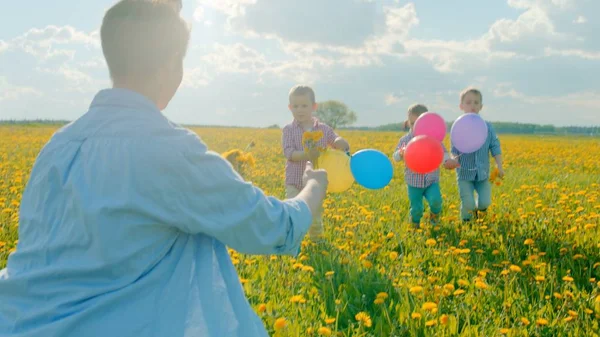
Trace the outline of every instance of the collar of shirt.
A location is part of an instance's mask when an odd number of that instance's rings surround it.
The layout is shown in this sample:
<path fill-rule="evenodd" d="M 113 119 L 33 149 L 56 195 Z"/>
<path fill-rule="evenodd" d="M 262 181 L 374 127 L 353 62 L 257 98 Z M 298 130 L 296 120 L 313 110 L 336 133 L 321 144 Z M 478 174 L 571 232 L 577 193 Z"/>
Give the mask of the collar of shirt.
<path fill-rule="evenodd" d="M 319 120 L 317 118 L 313 117 L 311 118 L 313 123 L 312 127 L 314 131 L 319 125 Z M 295 118 L 292 123 L 292 125 L 294 125 L 296 127 L 302 128 L 302 126 Z"/>
<path fill-rule="evenodd" d="M 145 96 L 139 93 L 129 89 L 119 88 L 113 88 L 109 89 L 104 89 L 98 92 L 90 104 L 90 109 L 95 108 L 100 108 L 100 109 L 108 107 L 117 108 L 123 108 L 118 111 L 126 111 L 129 113 L 141 112 L 147 115 L 148 113 L 162 116 L 162 114 L 154 102 Z"/>

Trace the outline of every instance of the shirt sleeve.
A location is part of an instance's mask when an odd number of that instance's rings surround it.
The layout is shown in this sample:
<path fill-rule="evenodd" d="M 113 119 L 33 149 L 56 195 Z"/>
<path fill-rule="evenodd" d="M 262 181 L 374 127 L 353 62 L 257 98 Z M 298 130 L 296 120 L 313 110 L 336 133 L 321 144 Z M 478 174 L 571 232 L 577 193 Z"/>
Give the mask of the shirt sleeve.
<path fill-rule="evenodd" d="M 460 152 L 451 142 L 451 152 L 454 156 L 458 156 L 460 153 Z"/>
<path fill-rule="evenodd" d="M 282 133 L 282 144 L 284 155 L 286 158 L 291 160 L 293 152 L 295 151 L 295 147 L 294 145 L 292 133 L 289 127 L 287 126 L 283 128 Z"/>
<path fill-rule="evenodd" d="M 489 137 L 491 138 L 489 149 L 490 147 L 490 152 L 492 156 L 493 157 L 494 157 L 502 153 L 501 151 L 500 142 L 494 129 L 491 124 L 488 124 L 489 133 Z"/>
<path fill-rule="evenodd" d="M 153 212 L 158 213 L 163 221 L 186 233 L 211 236 L 240 253 L 251 254 L 270 254 L 297 255 L 300 250 L 300 245 L 312 221 L 311 211 L 305 202 L 296 198 L 282 200 L 265 195 L 261 189 L 246 181 L 234 170 L 230 163 L 214 152 L 205 149 L 200 141 L 197 149 L 180 152 L 175 158 L 157 165 L 159 171 L 151 170 L 160 175 L 149 177 L 156 191 L 146 191 L 153 194 Z"/>
<path fill-rule="evenodd" d="M 407 145 L 409 140 L 407 139 L 410 138 L 406 135 L 402 137 L 401 137 L 398 143 L 392 156 L 395 161 L 397 162 L 402 161 L 402 157 L 400 155 L 399 150 L 403 147 Z"/>
<path fill-rule="evenodd" d="M 328 146 L 332 146 L 335 141 L 339 136 L 338 135 L 330 126 L 323 124 L 322 123 L 324 130 L 324 135 L 326 142 Z"/>

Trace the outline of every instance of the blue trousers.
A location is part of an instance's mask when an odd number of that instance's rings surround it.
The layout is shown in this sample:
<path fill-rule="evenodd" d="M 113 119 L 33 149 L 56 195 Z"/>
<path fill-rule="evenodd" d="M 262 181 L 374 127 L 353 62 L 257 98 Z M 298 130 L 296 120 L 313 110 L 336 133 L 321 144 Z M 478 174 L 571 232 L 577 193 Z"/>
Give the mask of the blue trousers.
<path fill-rule="evenodd" d="M 437 215 L 441 213 L 442 207 L 442 198 L 439 183 L 436 182 L 425 188 L 414 187 L 409 185 L 408 188 L 408 194 L 410 202 L 410 215 L 413 223 L 419 223 L 423 215 L 424 208 L 423 199 L 426 199 L 429 205 L 430 210 L 432 214 Z"/>
<path fill-rule="evenodd" d="M 480 181 L 473 181 L 459 180 L 458 184 L 461 202 L 461 207 L 460 212 L 463 220 L 470 220 L 472 217 L 475 210 L 485 211 L 491 205 L 491 184 L 488 179 Z M 477 192 L 477 202 L 475 199 L 474 192 Z"/>

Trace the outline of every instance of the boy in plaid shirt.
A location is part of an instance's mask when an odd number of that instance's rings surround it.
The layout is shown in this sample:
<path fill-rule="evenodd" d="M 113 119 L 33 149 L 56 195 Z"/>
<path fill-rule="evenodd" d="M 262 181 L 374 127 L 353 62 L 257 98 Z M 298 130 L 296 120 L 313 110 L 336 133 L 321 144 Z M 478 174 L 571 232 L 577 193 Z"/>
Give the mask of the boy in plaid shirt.
<path fill-rule="evenodd" d="M 442 209 L 442 198 L 439 183 L 439 179 L 440 173 L 439 169 L 426 174 L 417 173 L 405 166 L 404 174 L 408 189 L 408 193 L 410 204 L 410 215 L 412 223 L 415 228 L 420 228 L 420 222 L 424 212 L 423 197 L 427 200 L 431 213 L 431 223 L 436 224 Z M 393 155 L 394 161 L 398 162 L 403 160 L 405 148 L 414 136 L 413 131 L 414 124 L 419 116 L 428 111 L 427 107 L 421 104 L 415 104 L 408 108 L 408 124 L 411 126 L 409 132 L 401 138 Z M 444 168 L 451 169 L 457 167 L 458 163 L 455 159 L 450 158 L 446 147 L 442 144 L 444 152 Z"/>
<path fill-rule="evenodd" d="M 485 142 L 478 150 L 472 153 L 462 153 L 452 145 L 451 150 L 452 154 L 457 157 L 460 167 L 456 170 L 457 176 L 458 186 L 461 202 L 461 216 L 463 221 L 470 221 L 474 215 L 476 219 L 485 217 L 487 209 L 491 204 L 491 183 L 489 182 L 490 170 L 490 155 L 495 159 L 499 178 L 504 178 L 503 160 L 500 142 L 494 129 L 492 123 L 486 122 L 488 129 L 488 134 Z M 468 87 L 461 92 L 460 97 L 460 108 L 465 113 L 474 113 L 479 114 L 483 106 L 481 91 L 472 87 Z M 475 200 L 475 193 L 477 193 L 477 200 Z"/>
<path fill-rule="evenodd" d="M 288 124 L 283 128 L 282 143 L 284 155 L 287 159 L 285 167 L 286 198 L 290 199 L 295 197 L 303 189 L 303 183 L 302 176 L 308 161 L 314 162 L 318 159 L 319 155 L 318 147 L 323 148 L 330 147 L 348 152 L 350 147 L 346 140 L 336 134 L 332 128 L 324 123 L 320 122 L 317 118 L 313 117 L 313 112 L 317 109 L 317 104 L 315 100 L 315 93 L 311 87 L 302 85 L 296 85 L 289 91 L 289 108 L 294 118 L 292 122 Z M 313 223 L 308 231 L 308 235 L 311 240 L 317 241 L 321 238 L 324 231 L 322 220 L 322 209 L 313 215 Z M 311 149 L 307 152 L 304 151 L 304 145 L 302 142 L 303 132 L 320 131 L 323 133 L 323 137 L 316 143 L 316 147 Z"/>

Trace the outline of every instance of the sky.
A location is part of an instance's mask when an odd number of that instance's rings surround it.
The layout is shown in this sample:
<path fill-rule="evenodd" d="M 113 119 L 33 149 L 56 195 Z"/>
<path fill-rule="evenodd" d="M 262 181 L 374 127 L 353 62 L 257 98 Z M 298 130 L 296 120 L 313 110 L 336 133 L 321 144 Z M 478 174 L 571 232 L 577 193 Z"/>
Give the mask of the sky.
<path fill-rule="evenodd" d="M 184 79 L 176 95 L 164 112 L 174 123 L 262 127 L 290 123 L 291 115 L 287 107 L 289 89 L 298 82 L 315 88 L 317 101 L 340 100 L 357 113 L 357 126 L 373 126 L 404 121 L 408 105 L 422 102 L 450 122 L 459 116 L 459 92 L 468 85 L 482 89 L 484 107 L 481 113 L 485 120 L 558 125 L 600 125 L 600 33 L 600 20 L 590 14 L 600 12 L 600 0 L 414 0 L 306 0 L 302 2 L 279 0 L 183 0 L 182 15 L 191 27 L 191 42 L 185 61 Z M 115 0 L 31 0 L 1 1 L 2 12 L 0 23 L 0 119 L 52 119 L 73 120 L 84 114 L 97 91 L 111 86 L 99 39 L 99 28 L 104 13 Z"/>

